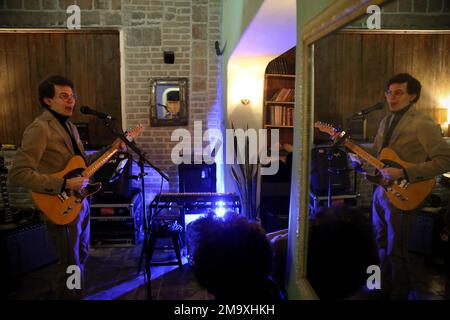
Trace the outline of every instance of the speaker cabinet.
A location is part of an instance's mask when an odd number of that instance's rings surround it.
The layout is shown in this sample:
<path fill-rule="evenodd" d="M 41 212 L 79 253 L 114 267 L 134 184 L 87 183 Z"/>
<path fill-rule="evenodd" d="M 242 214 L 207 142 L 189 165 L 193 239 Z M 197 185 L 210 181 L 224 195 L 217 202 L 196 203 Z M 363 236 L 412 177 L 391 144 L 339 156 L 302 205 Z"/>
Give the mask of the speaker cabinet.
<path fill-rule="evenodd" d="M 76 123 L 73 125 L 75 125 L 79 134 L 81 142 L 82 142 L 85 149 L 90 147 L 91 146 L 89 132 L 89 124 L 87 123 Z"/>
<path fill-rule="evenodd" d="M 102 189 L 93 196 L 93 201 L 97 203 L 122 203 L 131 201 L 133 195 L 131 175 L 132 175 L 132 159 L 129 153 L 120 152 L 115 155 L 96 172 L 93 177 L 93 182 L 102 182 Z"/>
<path fill-rule="evenodd" d="M 359 141 L 363 141 L 367 140 L 367 119 L 365 118 L 357 118 L 349 120 L 347 126 L 350 133 L 351 139 Z"/>
<path fill-rule="evenodd" d="M 311 190 L 314 194 L 322 196 L 328 194 L 328 188 L 329 176 L 331 179 L 331 195 L 341 195 L 349 192 L 350 186 L 349 170 L 348 165 L 347 154 L 343 148 L 331 148 L 331 146 L 318 146 L 312 149 L 311 178 Z"/>
<path fill-rule="evenodd" d="M 216 192 L 216 164 L 209 164 L 204 163 L 200 164 L 181 164 L 178 166 L 179 174 L 179 193 L 188 192 Z"/>
<path fill-rule="evenodd" d="M 37 223 L 35 224 L 30 224 L 12 229 L 7 231 L 1 232 L 1 242 L 2 260 L 6 258 L 6 264 L 2 266 L 10 276 L 15 277 L 41 267 L 49 264 L 57 260 L 56 250 L 53 241 L 51 241 L 45 223 Z"/>

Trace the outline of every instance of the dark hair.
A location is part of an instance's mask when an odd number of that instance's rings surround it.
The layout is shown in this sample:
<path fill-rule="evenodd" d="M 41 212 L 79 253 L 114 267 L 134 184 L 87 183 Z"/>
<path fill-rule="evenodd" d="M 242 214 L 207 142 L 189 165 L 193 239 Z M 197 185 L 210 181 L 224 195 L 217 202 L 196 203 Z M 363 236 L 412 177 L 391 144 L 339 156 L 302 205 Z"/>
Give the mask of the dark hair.
<path fill-rule="evenodd" d="M 368 266 L 378 264 L 378 254 L 372 226 L 368 215 L 360 209 L 343 206 L 328 208 L 321 208 L 311 223 L 309 238 L 308 242 L 307 277 L 320 299 L 329 300 L 344 299 L 356 294 L 361 287 L 365 285 L 368 277 L 367 270 Z"/>
<path fill-rule="evenodd" d="M 54 86 L 56 85 L 63 86 L 68 86 L 72 88 L 72 90 L 74 90 L 74 86 L 72 82 L 69 80 L 59 75 L 53 75 L 44 80 L 40 83 L 38 88 L 39 96 L 39 100 L 42 107 L 50 107 L 44 102 L 44 98 L 53 98 L 55 94 L 55 90 Z"/>
<path fill-rule="evenodd" d="M 248 220 L 244 217 L 235 215 L 228 215 L 222 220 L 211 215 L 207 217 L 201 218 L 190 224 L 196 235 L 190 239 L 195 239 L 192 268 L 197 282 L 217 299 L 275 299 L 280 298 L 279 292 L 271 280 L 270 275 L 272 264 L 272 249 L 269 241 L 266 237 L 264 231 L 258 223 Z"/>
<path fill-rule="evenodd" d="M 407 83 L 407 88 L 408 94 L 416 94 L 416 95 L 415 99 L 411 102 L 416 102 L 419 100 L 421 92 L 421 83 L 415 78 L 409 74 L 407 73 L 402 73 L 394 75 L 391 79 L 390 78 L 387 82 L 385 87 L 385 91 L 389 91 L 389 86 L 394 83 Z"/>

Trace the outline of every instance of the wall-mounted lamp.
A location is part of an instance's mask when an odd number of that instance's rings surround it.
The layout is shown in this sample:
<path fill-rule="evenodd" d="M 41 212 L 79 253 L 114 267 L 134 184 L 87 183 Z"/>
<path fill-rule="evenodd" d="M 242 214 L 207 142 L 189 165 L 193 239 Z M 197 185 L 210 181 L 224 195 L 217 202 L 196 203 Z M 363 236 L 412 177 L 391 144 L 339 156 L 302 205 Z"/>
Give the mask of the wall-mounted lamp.
<path fill-rule="evenodd" d="M 437 123 L 441 126 L 441 130 L 444 136 L 448 136 L 448 121 L 447 123 L 448 116 L 448 112 L 447 108 L 438 108 L 434 110 L 437 118 Z"/>
<path fill-rule="evenodd" d="M 243 105 L 248 105 L 250 102 L 250 100 L 245 98 L 243 98 L 242 97 L 241 102 Z"/>
<path fill-rule="evenodd" d="M 448 137 L 450 137 L 450 94 L 445 95 L 447 96 L 442 96 L 442 97 L 438 99 L 440 107 L 438 113 L 440 118 L 441 117 L 442 117 L 442 121 L 438 123 L 442 126 L 442 127 L 444 134 Z"/>

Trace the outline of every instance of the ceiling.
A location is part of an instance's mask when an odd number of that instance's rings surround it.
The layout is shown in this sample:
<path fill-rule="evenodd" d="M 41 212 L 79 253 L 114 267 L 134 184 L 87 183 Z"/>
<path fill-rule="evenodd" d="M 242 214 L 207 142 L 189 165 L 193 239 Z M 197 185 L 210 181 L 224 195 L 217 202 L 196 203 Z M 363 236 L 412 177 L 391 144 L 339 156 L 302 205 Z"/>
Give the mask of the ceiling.
<path fill-rule="evenodd" d="M 296 0 L 265 0 L 243 34 L 233 53 L 233 58 L 255 57 L 268 56 L 276 56 L 288 50 L 296 45 Z"/>

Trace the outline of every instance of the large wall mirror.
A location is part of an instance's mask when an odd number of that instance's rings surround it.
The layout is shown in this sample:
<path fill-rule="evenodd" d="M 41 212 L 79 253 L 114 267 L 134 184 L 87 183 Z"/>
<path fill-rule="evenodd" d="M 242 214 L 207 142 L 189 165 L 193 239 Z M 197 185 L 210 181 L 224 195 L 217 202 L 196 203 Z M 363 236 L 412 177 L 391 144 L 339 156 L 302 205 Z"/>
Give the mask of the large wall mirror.
<path fill-rule="evenodd" d="M 315 265 L 308 249 L 311 244 L 311 225 L 314 225 L 314 207 L 324 207 L 340 202 L 361 208 L 370 223 L 373 186 L 362 177 L 355 176 L 352 171 L 342 177 L 338 176 L 331 184 L 332 199 L 328 197 L 328 178 L 335 175 L 337 171 L 328 171 L 329 156 L 341 156 L 339 150 L 329 150 L 330 141 L 327 134 L 314 129 L 314 122 L 321 121 L 330 124 L 334 127 L 342 129 L 354 128 L 356 143 L 370 146 L 377 131 L 379 123 L 388 111 L 384 101 L 384 86 L 387 80 L 396 73 L 409 72 L 420 80 L 423 88 L 421 98 L 415 107 L 441 125 L 443 134 L 448 136 L 448 109 L 442 103 L 450 94 L 450 78 L 445 66 L 450 65 L 448 50 L 450 43 L 450 20 L 445 19 L 425 17 L 421 20 L 419 11 L 416 16 L 405 19 L 405 14 L 401 11 L 411 5 L 412 1 L 401 0 L 391 1 L 352 1 L 348 0 L 332 5 L 303 27 L 303 71 L 304 82 L 302 104 L 303 118 L 301 132 L 302 155 L 300 166 L 300 182 L 311 187 L 300 189 L 300 215 L 301 233 L 298 242 L 298 256 L 303 257 L 300 262 L 298 284 L 308 284 L 315 292 L 319 298 L 320 287 L 307 270 Z M 378 5 L 381 9 L 381 29 L 368 29 L 363 25 L 370 15 L 365 12 L 369 5 Z M 354 114 L 378 104 L 379 108 L 375 108 L 358 123 L 349 120 Z M 333 158 L 333 164 L 340 164 L 344 170 L 349 161 Z M 321 176 L 317 171 L 321 168 L 312 168 L 313 164 L 327 167 Z M 314 295 L 302 288 L 303 296 L 314 299 Z M 334 271 L 333 266 L 326 265 L 325 268 L 332 276 Z M 334 199 L 336 192 L 349 198 Z M 434 9 L 430 6 L 425 9 L 428 13 Z M 438 2 L 445 7 L 448 1 Z M 416 14 L 412 8 L 409 15 Z M 335 274 L 333 278 L 337 279 L 341 275 Z M 319 264 L 324 264 L 326 260 L 321 260 Z M 352 197 L 355 193 L 357 198 Z"/>
<path fill-rule="evenodd" d="M 179 126 L 188 124 L 188 80 L 185 78 L 166 78 L 168 79 L 160 78 L 151 79 L 150 84 L 151 92 L 150 96 L 151 102 L 151 126 Z"/>

